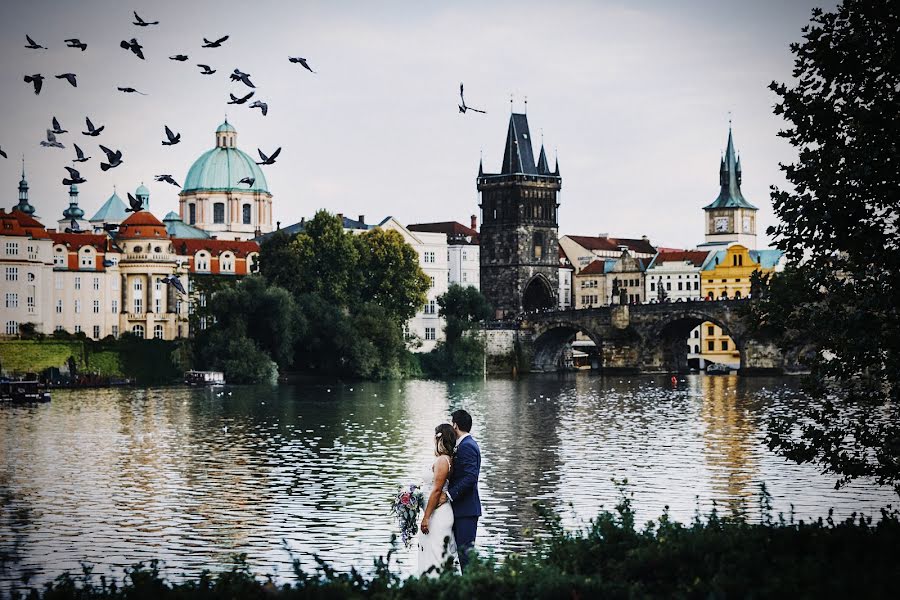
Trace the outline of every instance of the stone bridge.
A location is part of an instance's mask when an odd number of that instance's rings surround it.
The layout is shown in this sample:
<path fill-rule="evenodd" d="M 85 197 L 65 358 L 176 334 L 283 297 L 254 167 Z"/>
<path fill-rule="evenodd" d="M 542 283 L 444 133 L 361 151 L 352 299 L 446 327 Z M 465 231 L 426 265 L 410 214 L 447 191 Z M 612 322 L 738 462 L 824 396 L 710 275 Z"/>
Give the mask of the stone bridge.
<path fill-rule="evenodd" d="M 771 343 L 756 339 L 748 332 L 742 309 L 750 300 L 702 301 L 613 306 L 576 310 L 529 314 L 515 327 L 514 341 L 520 365 L 530 365 L 532 371 L 555 371 L 561 369 L 563 352 L 579 332 L 592 339 L 599 351 L 599 367 L 605 370 L 652 372 L 682 372 L 688 370 L 688 336 L 693 329 L 705 322 L 710 322 L 720 327 L 734 342 L 740 354 L 740 368 L 742 372 L 784 372 L 785 360 L 781 352 Z"/>

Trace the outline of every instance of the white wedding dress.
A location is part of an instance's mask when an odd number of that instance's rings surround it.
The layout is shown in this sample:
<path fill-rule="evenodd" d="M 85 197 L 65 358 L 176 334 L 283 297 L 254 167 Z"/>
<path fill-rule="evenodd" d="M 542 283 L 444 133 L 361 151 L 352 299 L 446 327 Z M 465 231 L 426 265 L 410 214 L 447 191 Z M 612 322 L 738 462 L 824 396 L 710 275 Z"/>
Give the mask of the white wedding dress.
<path fill-rule="evenodd" d="M 430 568 L 429 576 L 436 577 L 450 555 L 456 558 L 457 550 L 454 535 L 452 530 L 454 522 L 453 509 L 448 501 L 435 510 L 429 520 L 429 534 L 420 531 L 418 538 L 419 555 L 417 575 L 425 574 Z M 442 455 L 435 459 L 431 471 L 424 478 L 425 483 L 422 489 L 427 499 L 434 487 L 434 466 L 440 461 L 449 461 L 448 456 Z M 449 482 L 445 481 L 442 491 L 446 492 Z"/>

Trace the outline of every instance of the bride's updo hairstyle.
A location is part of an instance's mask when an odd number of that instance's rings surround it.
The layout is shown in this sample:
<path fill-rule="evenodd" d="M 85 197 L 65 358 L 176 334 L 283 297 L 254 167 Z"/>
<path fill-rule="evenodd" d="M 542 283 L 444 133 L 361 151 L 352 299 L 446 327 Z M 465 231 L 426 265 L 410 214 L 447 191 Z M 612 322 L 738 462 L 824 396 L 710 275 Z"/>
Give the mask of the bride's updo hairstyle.
<path fill-rule="evenodd" d="M 455 452 L 456 441 L 457 437 L 455 432 L 451 425 L 447 423 L 442 423 L 435 428 L 435 456 L 443 455 L 453 456 Z"/>

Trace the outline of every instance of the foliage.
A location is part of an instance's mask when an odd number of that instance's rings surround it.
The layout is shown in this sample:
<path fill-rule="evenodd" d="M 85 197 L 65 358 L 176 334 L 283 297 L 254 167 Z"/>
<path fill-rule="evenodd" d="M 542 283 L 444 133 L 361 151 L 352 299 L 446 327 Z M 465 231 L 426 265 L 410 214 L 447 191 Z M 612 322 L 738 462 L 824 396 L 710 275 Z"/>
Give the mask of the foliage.
<path fill-rule="evenodd" d="M 200 362 L 206 369 L 221 371 L 224 375 L 227 382 L 234 384 L 276 383 L 278 374 L 278 366 L 258 344 L 255 340 L 249 337 L 244 324 L 240 324 L 231 329 L 216 327 L 210 329 L 204 337 L 205 343 L 200 350 Z"/>
<path fill-rule="evenodd" d="M 773 82 L 770 87 L 780 98 L 774 112 L 787 120 L 790 126 L 778 134 L 798 150 L 797 162 L 780 166 L 793 189 L 772 188 L 772 200 L 780 223 L 768 231 L 796 268 L 773 279 L 765 297 L 753 309 L 756 317 L 786 348 L 806 341 L 819 350 L 807 361 L 812 374 L 805 387 L 815 396 L 827 399 L 823 408 L 774 421 L 768 432 L 768 446 L 799 462 L 813 461 L 839 477 L 838 486 L 858 476 L 874 476 L 879 483 L 893 484 L 900 494 L 900 366 L 900 237 L 898 233 L 900 186 L 900 61 L 900 14 L 889 0 L 845 0 L 834 12 L 812 11 L 812 24 L 803 29 L 803 42 L 790 46 L 795 58 L 794 85 Z"/>
<path fill-rule="evenodd" d="M 169 384 L 180 380 L 182 372 L 173 357 L 178 347 L 178 342 L 159 339 L 144 339 L 127 332 L 121 335 L 115 346 L 118 351 L 122 370 L 127 376 L 134 379 L 137 384 L 145 386 L 152 385 Z"/>
<path fill-rule="evenodd" d="M 445 339 L 437 344 L 434 350 L 422 358 L 422 364 L 425 371 L 436 376 L 469 375 L 481 374 L 484 369 L 484 343 L 474 332 L 478 324 L 490 318 L 493 310 L 482 293 L 474 287 L 452 284 L 447 292 L 438 297 L 439 313 L 445 320 Z"/>
<path fill-rule="evenodd" d="M 356 301 L 373 302 L 383 307 L 393 318 L 402 323 L 411 319 L 426 301 L 426 293 L 430 286 L 430 280 L 420 267 L 417 253 L 403 238 L 399 232 L 377 228 L 352 237 L 357 249 L 358 262 L 356 267 L 358 284 Z"/>
<path fill-rule="evenodd" d="M 373 302 L 362 303 L 352 318 L 352 329 L 356 336 L 355 342 L 351 345 L 348 364 L 349 374 L 356 377 L 371 379 L 386 379 L 397 378 L 404 375 L 405 355 L 409 353 L 407 349 L 402 324 L 397 322 L 395 316 L 382 306 Z"/>
<path fill-rule="evenodd" d="M 0 341 L 0 363 L 4 372 L 9 373 L 41 372 L 48 368 L 65 366 L 71 356 L 75 359 L 76 365 L 79 370 L 85 368 L 83 343 L 76 341 L 64 341 L 51 338 L 43 341 L 25 340 L 8 340 Z"/>
<path fill-rule="evenodd" d="M 446 319 L 445 334 L 448 343 L 452 344 L 460 340 L 464 332 L 472 328 L 491 317 L 492 309 L 484 295 L 476 287 L 451 284 L 447 292 L 438 297 L 439 315 Z"/>
<path fill-rule="evenodd" d="M 204 571 L 198 578 L 176 583 L 164 579 L 157 561 L 128 568 L 122 582 L 95 577 L 86 565 L 80 575 L 64 574 L 48 585 L 17 596 L 35 599 L 184 599 L 243 598 L 326 599 L 335 598 L 371 599 L 566 598 L 599 598 L 892 597 L 895 591 L 895 552 L 900 540 L 900 521 L 896 513 L 883 512 L 879 521 L 854 515 L 844 521 L 820 520 L 808 523 L 780 516 L 775 520 L 765 507 L 759 523 L 750 523 L 739 517 L 720 517 L 716 511 L 687 525 L 672 521 L 667 513 L 641 527 L 636 525 L 630 497 L 623 495 L 614 511 L 603 511 L 583 529 L 568 532 L 560 525 L 560 516 L 539 505 L 551 533 L 523 554 L 511 554 L 501 562 L 475 557 L 463 576 L 444 571 L 439 578 L 401 578 L 390 568 L 393 551 L 375 561 L 371 576 L 353 570 L 341 574 L 319 559 L 316 573 L 307 573 L 294 561 L 295 582 L 277 585 L 268 577 L 254 576 L 243 555 L 235 556 L 231 568 L 214 576 Z"/>

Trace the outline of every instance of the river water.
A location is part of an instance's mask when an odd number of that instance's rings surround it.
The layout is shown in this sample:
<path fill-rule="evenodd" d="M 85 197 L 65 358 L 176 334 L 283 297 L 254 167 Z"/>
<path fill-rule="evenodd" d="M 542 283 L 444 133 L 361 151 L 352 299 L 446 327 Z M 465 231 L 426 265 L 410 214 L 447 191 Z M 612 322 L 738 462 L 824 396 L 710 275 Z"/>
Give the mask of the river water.
<path fill-rule="evenodd" d="M 245 552 L 255 571 L 290 579 L 292 555 L 311 569 L 316 554 L 337 567 L 370 569 L 374 558 L 387 552 L 394 525 L 387 508 L 396 486 L 418 480 L 431 462 L 433 428 L 458 407 L 470 411 L 483 456 L 480 490 L 484 505 L 477 546 L 481 552 L 502 554 L 526 547 L 541 525 L 532 503 L 541 499 L 562 512 L 566 526 L 576 526 L 615 504 L 619 492 L 611 479 L 627 479 L 641 521 L 658 517 L 667 504 L 674 519 L 685 521 L 716 503 L 721 511 L 738 510 L 757 518 L 759 484 L 765 482 L 776 510 L 807 519 L 826 515 L 830 507 L 838 517 L 860 510 L 870 514 L 896 499 L 892 491 L 862 481 L 839 491 L 814 466 L 790 464 L 771 454 L 761 442 L 766 420 L 772 413 L 795 410 L 806 403 L 794 379 L 685 376 L 674 386 L 667 376 L 604 377 L 584 373 L 487 380 L 323 383 L 272 388 L 230 387 L 219 389 L 169 388 L 57 391 L 48 405 L 0 406 L 0 590 L 27 575 L 35 584 L 89 561 L 98 573 L 121 575 L 123 566 L 160 557 L 171 576 L 221 568 L 233 553 Z M 400 551 L 395 568 L 406 574 L 415 564 L 412 552 Z"/>

